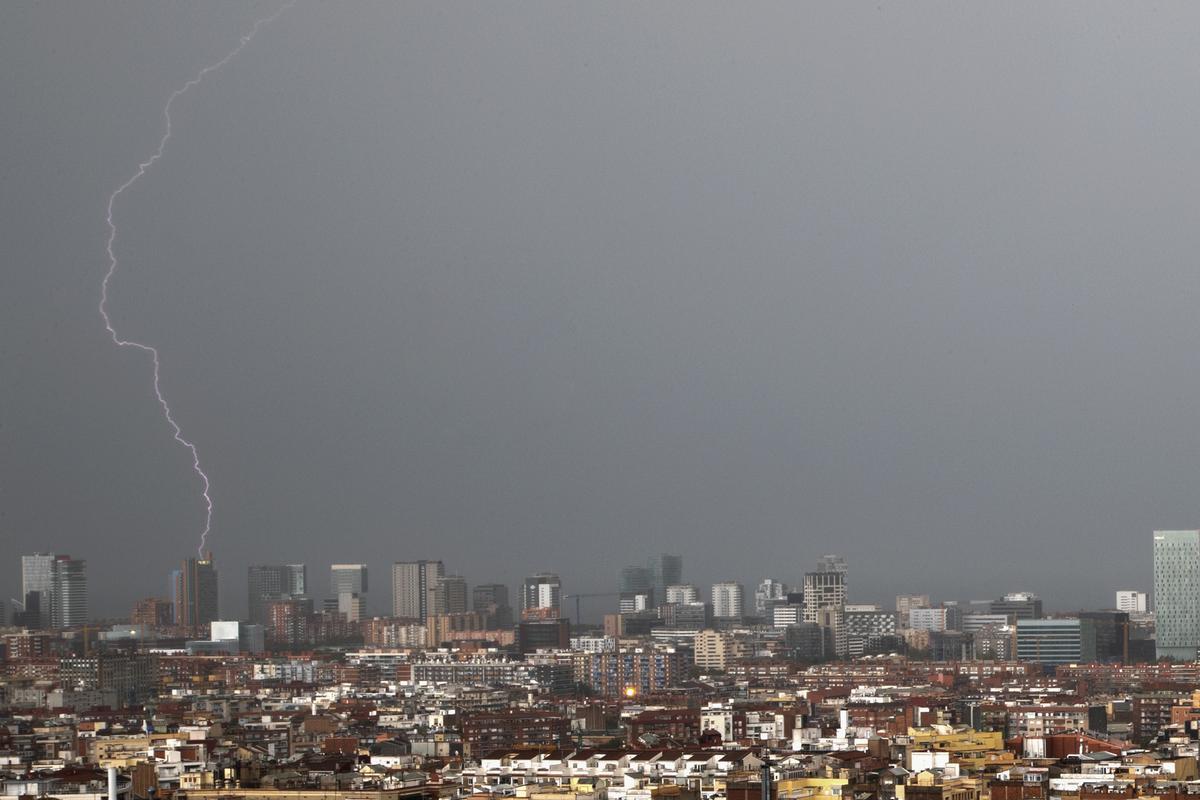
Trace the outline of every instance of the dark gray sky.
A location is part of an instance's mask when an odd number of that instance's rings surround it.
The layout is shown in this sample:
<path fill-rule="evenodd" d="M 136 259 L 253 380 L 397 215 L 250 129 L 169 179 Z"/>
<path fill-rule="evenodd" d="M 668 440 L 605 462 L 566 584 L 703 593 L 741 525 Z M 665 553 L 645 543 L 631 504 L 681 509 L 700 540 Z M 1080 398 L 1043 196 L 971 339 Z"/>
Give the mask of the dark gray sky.
<path fill-rule="evenodd" d="M 227 613 L 243 608 L 246 563 L 305 560 L 320 592 L 331 560 L 369 562 L 374 610 L 385 609 L 390 561 L 440 557 L 475 584 L 553 568 L 572 590 L 611 590 L 619 567 L 665 550 L 683 552 L 687 579 L 795 580 L 825 551 L 847 556 L 853 597 L 870 602 L 912 589 L 963 600 L 1030 588 L 1056 607 L 1109 605 L 1115 587 L 1148 588 L 1151 529 L 1200 526 L 1199 333 L 1200 251 L 1200 9 L 1194 4 L 299 3 L 175 107 L 175 134 L 162 161 L 116 205 L 119 259 L 110 308 L 119 330 L 162 348 L 165 389 L 213 480 L 215 549 Z M 18 553 L 48 548 L 88 558 L 95 613 L 123 614 L 135 597 L 162 592 L 168 568 L 194 551 L 203 518 L 197 483 L 152 400 L 147 359 L 108 342 L 95 307 L 104 267 L 105 199 L 157 145 L 166 95 L 230 49 L 271 3 L 43 2 L 0 4 L 0 325 L 0 591 L 16 593 Z"/>

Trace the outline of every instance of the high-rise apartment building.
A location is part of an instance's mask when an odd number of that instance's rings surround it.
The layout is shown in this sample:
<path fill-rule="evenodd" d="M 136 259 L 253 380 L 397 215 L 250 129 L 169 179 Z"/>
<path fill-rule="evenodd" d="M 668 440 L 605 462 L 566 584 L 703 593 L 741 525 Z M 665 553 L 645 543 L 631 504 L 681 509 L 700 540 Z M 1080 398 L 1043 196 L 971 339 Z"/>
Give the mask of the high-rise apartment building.
<path fill-rule="evenodd" d="M 267 605 L 271 601 L 305 595 L 306 569 L 304 564 L 290 564 L 288 565 L 258 565 L 249 567 L 247 575 L 248 599 L 248 617 L 250 622 L 266 626 L 268 622 Z"/>
<path fill-rule="evenodd" d="M 1118 590 L 1115 594 L 1115 606 L 1116 610 L 1131 614 L 1144 614 L 1148 611 L 1147 593 L 1135 590 Z"/>
<path fill-rule="evenodd" d="M 942 631 L 947 630 L 947 613 L 945 608 L 910 608 L 907 628 L 918 631 Z"/>
<path fill-rule="evenodd" d="M 714 618 L 726 619 L 739 618 L 743 616 L 744 591 L 741 583 L 729 581 L 713 584 L 711 594 Z"/>
<path fill-rule="evenodd" d="M 175 624 L 182 626 L 192 628 L 195 635 L 202 629 L 207 629 L 210 622 L 220 619 L 219 610 L 218 577 L 210 552 L 205 559 L 189 558 L 184 561 L 181 568 L 176 574 L 174 598 Z"/>
<path fill-rule="evenodd" d="M 424 620 L 429 616 L 431 607 L 434 602 L 434 592 L 438 582 L 445 575 L 443 562 L 422 560 L 410 562 L 394 562 L 392 570 L 392 616 L 397 617 Z"/>
<path fill-rule="evenodd" d="M 333 564 L 330 568 L 330 580 L 331 596 L 336 599 L 343 593 L 351 593 L 366 597 L 368 590 L 368 570 L 366 564 Z M 300 592 L 304 594 L 308 592 Z"/>
<path fill-rule="evenodd" d="M 847 596 L 847 571 L 845 561 L 836 555 L 826 555 L 820 560 L 817 571 L 805 573 L 803 588 L 803 622 L 816 623 L 821 619 L 821 611 L 828 609 L 839 609 L 845 607 Z"/>
<path fill-rule="evenodd" d="M 697 588 L 691 584 L 671 584 L 666 587 L 665 592 L 665 602 L 682 604 L 699 602 Z"/>
<path fill-rule="evenodd" d="M 1181 661 L 1195 661 L 1200 643 L 1200 530 L 1174 530 L 1153 532 L 1154 598 L 1156 618 L 1156 658 L 1169 658 Z"/>
<path fill-rule="evenodd" d="M 536 610 L 541 611 L 550 616 L 561 616 L 561 602 L 562 596 L 561 581 L 558 575 L 551 573 L 538 573 L 525 579 L 522 588 L 522 614 Z"/>

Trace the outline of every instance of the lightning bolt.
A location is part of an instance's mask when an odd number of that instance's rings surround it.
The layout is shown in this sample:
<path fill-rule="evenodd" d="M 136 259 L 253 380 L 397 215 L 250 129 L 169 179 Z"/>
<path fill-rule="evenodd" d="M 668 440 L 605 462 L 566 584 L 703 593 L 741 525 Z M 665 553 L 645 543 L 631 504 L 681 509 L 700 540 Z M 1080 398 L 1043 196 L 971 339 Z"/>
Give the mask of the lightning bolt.
<path fill-rule="evenodd" d="M 196 445 L 185 437 L 161 388 L 161 366 L 159 350 L 152 345 L 121 337 L 117 332 L 107 310 L 109 284 L 119 264 L 114 248 L 118 230 L 114 221 L 114 206 L 118 197 L 131 188 L 163 155 L 172 134 L 171 109 L 176 100 L 203 81 L 207 75 L 221 69 L 251 43 L 261 29 L 272 22 L 294 4 L 296 0 L 290 0 L 269 16 L 256 21 L 250 30 L 242 36 L 238 44 L 221 59 L 204 67 L 191 79 L 170 94 L 163 108 L 164 131 L 153 154 L 139 165 L 134 173 L 114 190 L 108 198 L 106 219 L 109 232 L 106 247 L 109 264 L 102 282 L 98 308 L 106 329 L 115 345 L 124 348 L 133 348 L 149 355 L 152 363 L 153 390 L 164 417 L 173 432 L 174 440 L 188 450 L 191 456 L 193 470 L 201 482 L 205 513 L 205 520 L 198 551 L 202 557 L 211 528 L 213 509 L 210 479 L 202 467 Z"/>

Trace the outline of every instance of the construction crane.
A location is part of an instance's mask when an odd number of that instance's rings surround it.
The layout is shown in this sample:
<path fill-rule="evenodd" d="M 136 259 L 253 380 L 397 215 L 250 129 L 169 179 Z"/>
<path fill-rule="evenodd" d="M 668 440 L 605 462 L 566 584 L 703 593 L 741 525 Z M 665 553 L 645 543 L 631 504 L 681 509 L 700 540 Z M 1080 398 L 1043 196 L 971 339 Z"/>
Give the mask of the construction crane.
<path fill-rule="evenodd" d="M 564 595 L 564 599 L 574 599 L 575 603 L 576 619 L 575 618 L 576 625 L 581 625 L 581 599 L 586 598 L 617 597 L 621 596 L 619 592 L 609 592 L 607 593 L 585 593 Z"/>

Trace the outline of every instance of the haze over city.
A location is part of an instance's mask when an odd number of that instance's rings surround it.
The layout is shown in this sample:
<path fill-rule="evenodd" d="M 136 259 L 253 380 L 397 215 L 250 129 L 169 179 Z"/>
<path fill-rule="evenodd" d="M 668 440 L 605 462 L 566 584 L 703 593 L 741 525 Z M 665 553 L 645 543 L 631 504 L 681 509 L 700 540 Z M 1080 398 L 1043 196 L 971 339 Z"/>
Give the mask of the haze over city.
<path fill-rule="evenodd" d="M 305 562 L 322 583 L 329 563 L 367 563 L 379 577 L 378 612 L 387 611 L 383 577 L 393 561 L 437 559 L 472 582 L 513 585 L 542 569 L 561 574 L 565 592 L 611 592 L 621 567 L 680 552 L 689 582 L 799 580 L 824 553 L 845 556 L 854 600 L 882 603 L 911 590 L 962 601 L 1035 590 L 1052 609 L 1109 607 L 1114 589 L 1151 587 L 1151 531 L 1199 526 L 1200 429 L 1194 423 L 1200 355 L 1189 320 L 1200 297 L 1194 191 L 1200 173 L 1195 6 L 761 4 L 749 15 L 737 4 L 298 4 L 173 106 L 174 134 L 161 160 L 114 203 L 118 259 L 108 308 L 119 331 L 160 348 L 163 388 L 213 482 L 212 550 L 223 575 L 223 612 L 242 614 L 247 564 Z M 196 551 L 205 513 L 196 476 L 156 405 L 145 355 L 112 346 L 96 308 L 106 263 L 106 201 L 160 143 L 165 100 L 281 4 L 13 3 L 0 7 L 1 221 L 5 251 L 0 298 L 0 598 L 20 595 L 17 554 L 52 551 L 87 560 L 92 614 L 119 617 Z"/>

